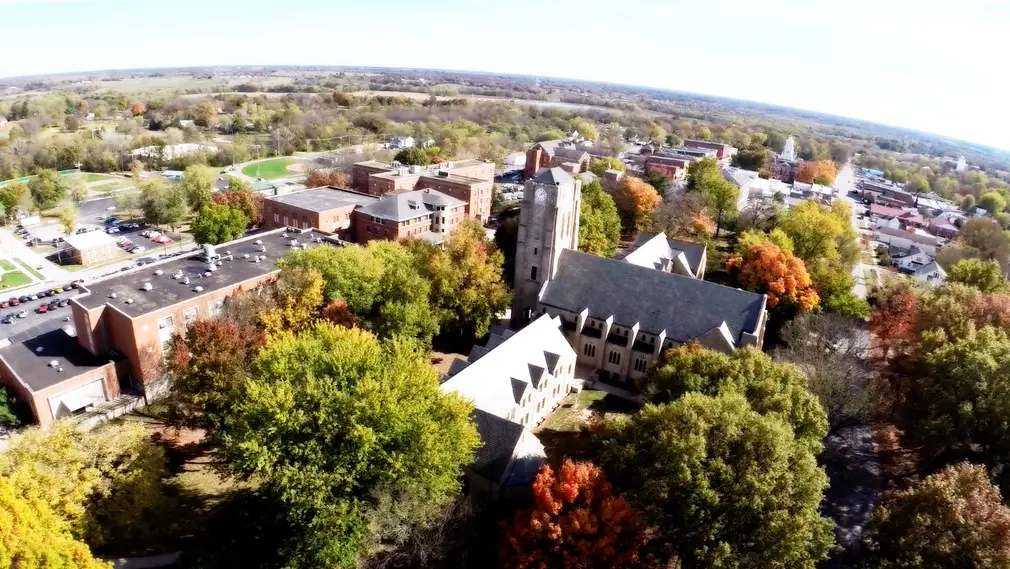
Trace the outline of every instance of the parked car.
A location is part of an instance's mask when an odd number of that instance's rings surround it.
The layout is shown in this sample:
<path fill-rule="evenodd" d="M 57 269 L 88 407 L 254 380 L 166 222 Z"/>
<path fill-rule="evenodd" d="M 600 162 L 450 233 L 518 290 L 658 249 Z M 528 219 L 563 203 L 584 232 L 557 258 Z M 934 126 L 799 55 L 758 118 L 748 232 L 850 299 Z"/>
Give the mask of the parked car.
<path fill-rule="evenodd" d="M 109 234 L 113 234 L 118 233 L 120 232 L 119 228 L 115 227 L 110 227 L 105 230 Z"/>
<path fill-rule="evenodd" d="M 13 314 L 6 314 L 0 321 L 4 324 L 12 324 L 15 320 L 17 315 Z"/>
<path fill-rule="evenodd" d="M 57 294 L 60 294 L 66 291 L 65 290 L 63 287 L 58 287 L 53 291 Z"/>
<path fill-rule="evenodd" d="M 146 247 L 138 245 L 132 247 L 128 249 L 129 252 L 134 254 L 139 253 L 146 251 Z"/>
<path fill-rule="evenodd" d="M 134 245 L 132 241 L 126 240 L 119 244 L 120 247 L 128 249 Z"/>
<path fill-rule="evenodd" d="M 42 244 L 42 240 L 39 238 L 36 237 L 32 238 L 26 242 L 28 246 L 37 246 Z"/>
<path fill-rule="evenodd" d="M 36 312 L 41 314 L 49 312 L 48 311 L 48 305 L 44 304 L 41 304 L 36 310 Z"/>
<path fill-rule="evenodd" d="M 104 223 L 108 225 L 112 225 L 116 223 L 118 220 L 117 218 L 113 216 L 109 216 L 109 217 L 104 218 Z"/>
<path fill-rule="evenodd" d="M 5 309 L 9 307 L 10 305 L 8 301 L 0 301 L 0 309 Z"/>
<path fill-rule="evenodd" d="M 21 311 L 17 313 L 17 317 L 20 318 L 26 318 L 28 315 L 28 311 L 26 310 L 21 310 Z"/>
<path fill-rule="evenodd" d="M 32 294 L 28 296 L 28 300 L 33 301 L 38 300 L 38 298 L 39 298 L 37 294 Z"/>
<path fill-rule="evenodd" d="M 79 228 L 75 231 L 75 234 L 83 234 L 88 232 L 88 229 L 83 227 Z"/>
<path fill-rule="evenodd" d="M 69 306 L 71 300 L 67 299 L 62 299 L 58 301 L 58 306 L 60 307 L 64 307 Z"/>
<path fill-rule="evenodd" d="M 48 310 L 53 310 L 59 307 L 59 302 L 58 300 L 54 300 L 49 302 L 46 306 L 47 306 Z"/>

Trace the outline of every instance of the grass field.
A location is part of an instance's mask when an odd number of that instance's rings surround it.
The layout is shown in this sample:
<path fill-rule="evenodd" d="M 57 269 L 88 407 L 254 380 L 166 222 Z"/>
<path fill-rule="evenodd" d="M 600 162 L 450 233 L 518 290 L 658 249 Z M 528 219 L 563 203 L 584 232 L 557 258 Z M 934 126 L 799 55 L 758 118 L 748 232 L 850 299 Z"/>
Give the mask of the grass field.
<path fill-rule="evenodd" d="M 289 158 L 277 158 L 251 164 L 242 169 L 242 173 L 247 176 L 256 177 L 268 180 L 290 176 L 295 173 L 286 168 L 297 161 L 293 159 Z"/>
<path fill-rule="evenodd" d="M 122 178 L 105 174 L 91 173 L 83 173 L 82 175 L 85 183 L 89 183 L 110 180 L 122 180 Z"/>
<path fill-rule="evenodd" d="M 117 180 L 110 181 L 103 183 L 97 184 L 88 188 L 94 192 L 105 193 L 127 188 L 133 186 L 132 182 L 128 180 L 119 179 Z"/>
<path fill-rule="evenodd" d="M 20 259 L 15 259 L 17 263 L 38 279 L 41 280 L 45 280 L 45 277 L 26 263 Z"/>
<path fill-rule="evenodd" d="M 5 271 L 13 271 L 17 268 L 8 260 L 4 259 L 0 259 L 0 267 Z"/>
<path fill-rule="evenodd" d="M 4 289 L 15 288 L 26 285 L 32 282 L 32 279 L 21 271 L 13 270 L 4 273 L 0 278 L 0 286 Z"/>

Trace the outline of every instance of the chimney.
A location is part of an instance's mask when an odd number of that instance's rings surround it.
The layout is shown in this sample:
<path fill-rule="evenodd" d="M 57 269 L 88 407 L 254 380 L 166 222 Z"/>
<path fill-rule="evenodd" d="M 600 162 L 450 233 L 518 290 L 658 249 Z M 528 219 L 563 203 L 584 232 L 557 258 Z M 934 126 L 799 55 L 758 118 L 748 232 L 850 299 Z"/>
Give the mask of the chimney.
<path fill-rule="evenodd" d="M 536 173 L 540 166 L 540 162 L 542 154 L 542 149 L 536 145 L 527 152 L 526 171 L 527 176 L 532 176 Z"/>

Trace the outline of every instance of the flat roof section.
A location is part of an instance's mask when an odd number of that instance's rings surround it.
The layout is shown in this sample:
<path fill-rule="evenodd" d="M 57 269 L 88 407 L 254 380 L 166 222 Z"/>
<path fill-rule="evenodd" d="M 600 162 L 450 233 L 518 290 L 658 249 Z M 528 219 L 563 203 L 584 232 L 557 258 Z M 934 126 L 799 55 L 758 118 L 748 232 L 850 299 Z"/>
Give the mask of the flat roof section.
<path fill-rule="evenodd" d="M 378 198 L 362 193 L 324 186 L 267 198 L 267 200 L 288 205 L 315 212 L 322 212 L 345 207 L 364 206 L 376 202 Z"/>
<path fill-rule="evenodd" d="M 81 234 L 67 235 L 65 238 L 66 243 L 79 251 L 88 249 L 99 246 L 112 245 L 116 244 L 115 239 L 103 231 L 91 231 Z"/>
<path fill-rule="evenodd" d="M 110 363 L 109 359 L 96 357 L 80 346 L 76 337 L 69 334 L 63 328 L 62 318 L 56 318 L 47 322 L 49 329 L 34 336 L 11 344 L 0 349 L 0 356 L 17 376 L 33 391 L 37 392 L 78 376 L 97 370 Z M 57 362 L 55 368 L 49 364 L 53 361 Z M 73 330 L 72 325 L 67 325 L 68 329 Z"/>
<path fill-rule="evenodd" d="M 217 254 L 224 256 L 230 251 L 232 259 L 225 261 L 207 276 L 208 264 L 200 258 L 202 252 L 160 263 L 152 264 L 99 281 L 83 285 L 84 292 L 73 300 L 90 310 L 109 304 L 130 317 L 135 318 L 187 300 L 191 300 L 277 271 L 276 262 L 293 248 L 291 240 L 297 240 L 298 246 L 315 247 L 321 242 L 331 242 L 330 234 L 316 230 L 310 230 L 300 233 L 288 233 L 286 227 L 215 246 Z M 144 290 L 145 283 L 151 283 L 151 291 Z M 254 262 L 255 256 L 266 257 L 259 262 Z M 194 290 L 198 286 L 203 288 L 198 292 Z M 181 278 L 173 279 L 179 273 Z M 184 278 L 190 279 L 186 285 Z"/>

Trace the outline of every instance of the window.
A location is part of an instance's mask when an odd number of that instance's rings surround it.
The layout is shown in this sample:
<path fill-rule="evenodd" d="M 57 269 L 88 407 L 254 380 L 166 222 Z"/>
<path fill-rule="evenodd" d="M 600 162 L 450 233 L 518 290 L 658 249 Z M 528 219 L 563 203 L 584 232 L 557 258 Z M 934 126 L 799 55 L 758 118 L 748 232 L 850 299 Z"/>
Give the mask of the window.
<path fill-rule="evenodd" d="M 209 305 L 211 315 L 217 315 L 222 310 L 224 299 L 217 299 L 210 302 Z"/>
<path fill-rule="evenodd" d="M 595 357 L 595 346 L 590 343 L 585 343 L 583 352 L 585 356 L 591 357 Z"/>
<path fill-rule="evenodd" d="M 198 314 L 198 307 L 191 307 L 193 308 L 186 309 L 183 313 L 183 317 L 185 322 L 189 322 L 197 318 Z"/>
<path fill-rule="evenodd" d="M 626 329 L 623 334 L 627 339 L 628 336 L 628 330 Z"/>
<path fill-rule="evenodd" d="M 530 278 L 531 280 L 535 280 L 537 279 L 537 275 L 538 269 L 536 266 L 532 266 L 531 269 Z"/>
<path fill-rule="evenodd" d="M 538 248 L 536 247 L 534 247 L 534 252 L 533 250 L 534 255 L 537 255 L 538 253 Z"/>
<path fill-rule="evenodd" d="M 636 358 L 634 365 L 634 370 L 637 372 L 643 372 L 644 374 L 647 365 L 647 361 L 643 358 Z"/>
<path fill-rule="evenodd" d="M 174 321 L 172 316 L 168 316 L 158 320 L 158 325 L 159 329 L 164 329 L 170 327 L 174 325 Z"/>
<path fill-rule="evenodd" d="M 608 363 L 615 365 L 620 365 L 621 357 L 620 352 L 612 350 L 609 354 L 608 359 Z"/>
<path fill-rule="evenodd" d="M 280 217 L 279 213 L 275 212 L 273 215 L 273 221 L 278 224 Z"/>

